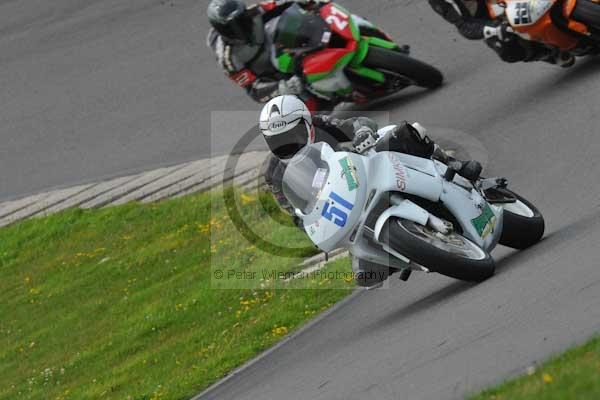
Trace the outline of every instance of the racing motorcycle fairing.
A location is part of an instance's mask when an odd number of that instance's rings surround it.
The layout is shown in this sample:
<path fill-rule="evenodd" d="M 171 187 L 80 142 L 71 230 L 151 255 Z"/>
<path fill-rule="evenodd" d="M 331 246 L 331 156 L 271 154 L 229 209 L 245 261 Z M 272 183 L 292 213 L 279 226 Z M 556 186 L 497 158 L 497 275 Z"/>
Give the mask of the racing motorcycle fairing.
<path fill-rule="evenodd" d="M 276 67 L 283 73 L 298 73 L 300 69 L 308 84 L 310 91 L 326 99 L 338 96 L 344 98 L 355 91 L 353 85 L 345 71 L 350 70 L 355 74 L 368 80 L 376 87 L 386 82 L 384 74 L 380 72 L 366 67 L 362 64 L 371 46 L 393 49 L 399 48 L 396 44 L 378 37 L 362 36 L 358 24 L 371 24 L 366 20 L 352 14 L 337 4 L 330 3 L 320 8 L 318 15 L 309 13 L 296 4 L 285 10 L 277 24 L 275 44 L 276 48 Z M 301 54 L 301 60 L 299 64 L 294 59 Z M 372 24 L 368 28 L 376 29 Z M 315 18 L 321 21 L 316 23 Z M 383 37 L 388 37 L 384 32 Z"/>
<path fill-rule="evenodd" d="M 393 216 L 405 218 L 424 225 L 423 221 L 424 215 L 430 215 L 426 210 L 406 199 L 415 197 L 425 199 L 433 203 L 441 203 L 455 216 L 465 236 L 480 246 L 485 249 L 491 249 L 498 243 L 502 225 L 502 208 L 491 205 L 474 189 L 470 183 L 459 176 L 452 182 L 447 182 L 443 177 L 447 168 L 444 164 L 431 160 L 395 152 L 381 152 L 372 157 L 369 163 L 370 169 L 370 182 L 375 182 L 378 193 L 387 193 L 394 192 L 400 197 L 406 197 L 403 201 L 380 216 L 376 223 L 374 236 L 378 240 L 381 229 L 388 218 Z M 417 207 L 422 212 L 417 212 Z"/>
<path fill-rule="evenodd" d="M 431 218 L 437 218 L 415 200 L 422 199 L 428 203 L 443 205 L 452 215 L 460 233 L 488 252 L 498 243 L 502 229 L 503 208 L 487 202 L 471 184 L 458 176 L 451 182 L 445 180 L 446 166 L 439 162 L 394 152 L 382 152 L 367 156 L 344 152 L 336 152 L 327 144 L 319 143 L 306 147 L 310 149 L 294 157 L 287 166 L 283 179 L 283 192 L 296 210 L 296 214 L 303 220 L 305 230 L 310 239 L 323 251 L 331 251 L 343 245 L 352 247 L 354 255 L 360 253 L 362 258 L 381 263 L 390 263 L 390 251 L 366 242 L 368 237 L 378 243 L 381 231 L 391 217 L 406 219 L 425 226 Z M 400 269 L 407 259 L 395 256 L 397 265 Z M 385 203 L 384 209 L 378 208 Z"/>
<path fill-rule="evenodd" d="M 365 166 L 360 155 L 354 153 L 336 152 L 326 143 L 319 143 L 307 147 L 293 158 L 286 168 L 283 179 L 283 190 L 285 195 L 296 210 L 296 214 L 302 218 L 304 223 L 304 229 L 312 241 L 325 251 L 331 251 L 335 249 L 337 244 L 345 240 L 350 236 L 362 213 L 366 197 L 366 185 L 367 179 Z"/>
<path fill-rule="evenodd" d="M 544 43 L 557 47 L 565 51 L 573 49 L 579 41 L 576 37 L 562 30 L 555 25 L 550 12 L 557 0 L 537 0 L 533 1 L 515 0 L 506 0 L 506 15 L 509 23 L 515 31 L 527 39 Z"/>
<path fill-rule="evenodd" d="M 480 246 L 485 249 L 493 249 L 498 243 L 503 224 L 503 208 L 499 206 L 491 204 L 473 188 L 467 190 L 463 187 L 452 182 L 448 182 L 444 181 L 444 187 L 440 200 L 457 219 L 465 236 Z M 446 167 L 439 164 L 440 169 L 445 171 Z M 454 181 L 463 179 L 457 176 Z"/>
<path fill-rule="evenodd" d="M 572 19 L 573 12 L 577 4 L 577 0 L 566 0 L 562 2 L 556 0 L 488 0 L 488 9 L 491 2 L 495 1 L 499 4 L 503 4 L 505 8 L 504 13 L 507 21 L 518 35 L 525 39 L 540 42 L 557 48 L 563 51 L 571 51 L 577 47 L 582 37 L 587 37 L 591 35 L 589 28 L 583 23 Z"/>
<path fill-rule="evenodd" d="M 329 3 L 320 9 L 320 16 L 328 25 L 332 33 L 339 35 L 347 41 L 352 42 L 356 42 L 360 40 L 360 33 L 350 13 L 342 7 L 334 3 Z"/>

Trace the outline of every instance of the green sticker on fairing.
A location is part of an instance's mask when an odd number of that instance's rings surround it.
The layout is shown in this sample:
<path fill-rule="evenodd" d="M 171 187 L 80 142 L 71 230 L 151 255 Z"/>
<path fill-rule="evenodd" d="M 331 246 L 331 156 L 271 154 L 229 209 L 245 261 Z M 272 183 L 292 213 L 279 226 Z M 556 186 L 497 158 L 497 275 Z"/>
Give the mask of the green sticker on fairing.
<path fill-rule="evenodd" d="M 484 239 L 492 232 L 495 226 L 496 222 L 496 217 L 492 210 L 487 203 L 482 213 L 478 218 L 472 219 L 472 223 L 475 228 L 480 236 Z"/>
<path fill-rule="evenodd" d="M 357 175 L 357 171 L 351 160 L 347 157 L 342 158 L 339 162 L 342 168 L 342 175 L 346 180 L 349 191 L 353 191 L 359 187 L 359 183 Z"/>

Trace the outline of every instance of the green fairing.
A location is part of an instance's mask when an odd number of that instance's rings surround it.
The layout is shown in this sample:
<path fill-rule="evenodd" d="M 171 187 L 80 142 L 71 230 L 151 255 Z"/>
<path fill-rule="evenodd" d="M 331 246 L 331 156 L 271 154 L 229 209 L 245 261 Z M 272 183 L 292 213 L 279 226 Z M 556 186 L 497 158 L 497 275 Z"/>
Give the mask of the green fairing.
<path fill-rule="evenodd" d="M 327 77 L 332 73 L 329 72 L 324 72 L 326 73 L 322 73 L 312 74 L 306 75 L 306 78 L 309 83 L 315 82 L 319 80 L 321 80 Z"/>
<path fill-rule="evenodd" d="M 292 73 L 292 69 L 293 59 L 291 55 L 289 54 L 284 54 L 277 58 L 279 66 L 279 70 L 284 73 Z"/>
<path fill-rule="evenodd" d="M 368 40 L 369 44 L 375 46 L 387 49 L 395 49 L 399 47 L 393 42 L 374 37 L 369 37 L 365 39 Z"/>
<path fill-rule="evenodd" d="M 356 52 L 354 57 L 350 64 L 350 66 L 355 67 L 360 67 L 368 54 L 369 44 L 368 40 L 364 39 L 361 39 L 358 44 Z"/>
<path fill-rule="evenodd" d="M 345 95 L 349 94 L 353 92 L 353 88 L 351 87 L 349 87 L 345 89 L 341 89 L 336 92 L 336 94 L 341 95 Z"/>
<path fill-rule="evenodd" d="M 306 77 L 307 81 L 310 83 L 325 79 L 340 68 L 350 67 L 352 71 L 361 76 L 370 79 L 379 83 L 385 83 L 385 76 L 382 72 L 362 66 L 362 62 L 366 59 L 370 45 L 388 49 L 394 49 L 398 48 L 396 43 L 374 37 L 361 37 L 359 30 L 354 22 L 350 18 L 350 26 L 352 34 L 358 43 L 356 51 L 350 53 L 341 58 L 335 65 L 331 71 L 325 73 L 309 74 Z M 336 4 L 341 11 L 351 14 L 348 11 Z M 351 90 L 351 87 L 346 90 L 338 91 L 338 94 Z M 280 67 L 283 72 L 289 72 L 284 70 Z M 280 56 L 280 66 L 282 64 Z M 291 58 L 289 62 L 291 65 Z"/>
<path fill-rule="evenodd" d="M 382 72 L 368 68 L 364 67 L 358 67 L 356 68 L 351 68 L 352 71 L 361 76 L 364 77 L 371 79 L 380 83 L 384 83 L 385 81 L 385 76 Z"/>

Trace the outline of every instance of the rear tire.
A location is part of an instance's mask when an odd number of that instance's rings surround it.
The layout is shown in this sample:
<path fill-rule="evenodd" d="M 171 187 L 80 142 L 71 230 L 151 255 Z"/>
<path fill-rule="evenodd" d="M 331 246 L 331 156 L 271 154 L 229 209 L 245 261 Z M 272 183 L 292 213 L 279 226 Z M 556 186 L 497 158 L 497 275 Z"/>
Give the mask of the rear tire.
<path fill-rule="evenodd" d="M 513 196 L 517 198 L 517 203 L 504 205 L 503 229 L 499 243 L 505 246 L 517 249 L 525 249 L 539 242 L 544 235 L 545 227 L 544 218 L 536 207 L 527 200 L 518 194 L 507 189 L 502 190 L 510 192 Z M 523 207 L 529 208 L 529 213 Z"/>
<path fill-rule="evenodd" d="M 479 249 L 480 257 L 468 258 L 449 251 L 443 250 L 416 236 L 411 230 L 410 226 L 421 226 L 410 221 L 391 217 L 382 230 L 380 236 L 381 241 L 397 252 L 405 256 L 414 262 L 427 268 L 432 271 L 457 279 L 467 281 L 480 282 L 494 275 L 495 269 L 495 264 L 490 254 L 456 233 L 456 235 Z"/>
<path fill-rule="evenodd" d="M 364 61 L 365 66 L 374 69 L 388 71 L 401 75 L 407 78 L 416 85 L 426 88 L 435 88 L 440 86 L 443 82 L 443 76 L 441 72 L 434 67 L 410 57 L 404 53 L 374 46 L 371 46 Z"/>
<path fill-rule="evenodd" d="M 578 0 L 576 5 L 572 13 L 572 17 L 573 19 L 596 29 L 600 29 L 600 5 L 588 0 Z"/>

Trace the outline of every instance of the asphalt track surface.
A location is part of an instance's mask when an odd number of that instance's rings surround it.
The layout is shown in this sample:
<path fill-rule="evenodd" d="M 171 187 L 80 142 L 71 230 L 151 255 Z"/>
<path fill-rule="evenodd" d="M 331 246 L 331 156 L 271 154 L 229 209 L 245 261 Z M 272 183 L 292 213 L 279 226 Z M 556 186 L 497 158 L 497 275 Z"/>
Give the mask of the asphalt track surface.
<path fill-rule="evenodd" d="M 513 188 L 537 204 L 547 219 L 547 236 L 542 243 L 522 253 L 497 249 L 497 276 L 474 286 L 435 275 L 416 274 L 406 283 L 393 280 L 389 289 L 359 293 L 325 318 L 206 394 L 207 399 L 457 399 L 522 372 L 525 368 L 600 331 L 600 164 L 598 59 L 583 60 L 569 71 L 543 64 L 503 65 L 484 44 L 463 40 L 430 9 L 425 1 L 341 1 L 357 14 L 365 15 L 414 49 L 412 54 L 443 69 L 447 84 L 434 92 L 410 90 L 376 108 L 390 112 L 392 120 L 418 120 L 427 126 L 444 127 L 467 134 L 488 151 L 487 175 L 508 175 Z M 210 112 L 218 110 L 259 110 L 216 70 L 212 57 L 204 47 L 206 1 L 28 0 L 1 0 L 0 9 L 0 198 L 14 197 L 54 186 L 62 186 L 224 152 L 244 133 L 231 130 L 231 134 L 209 139 Z"/>

